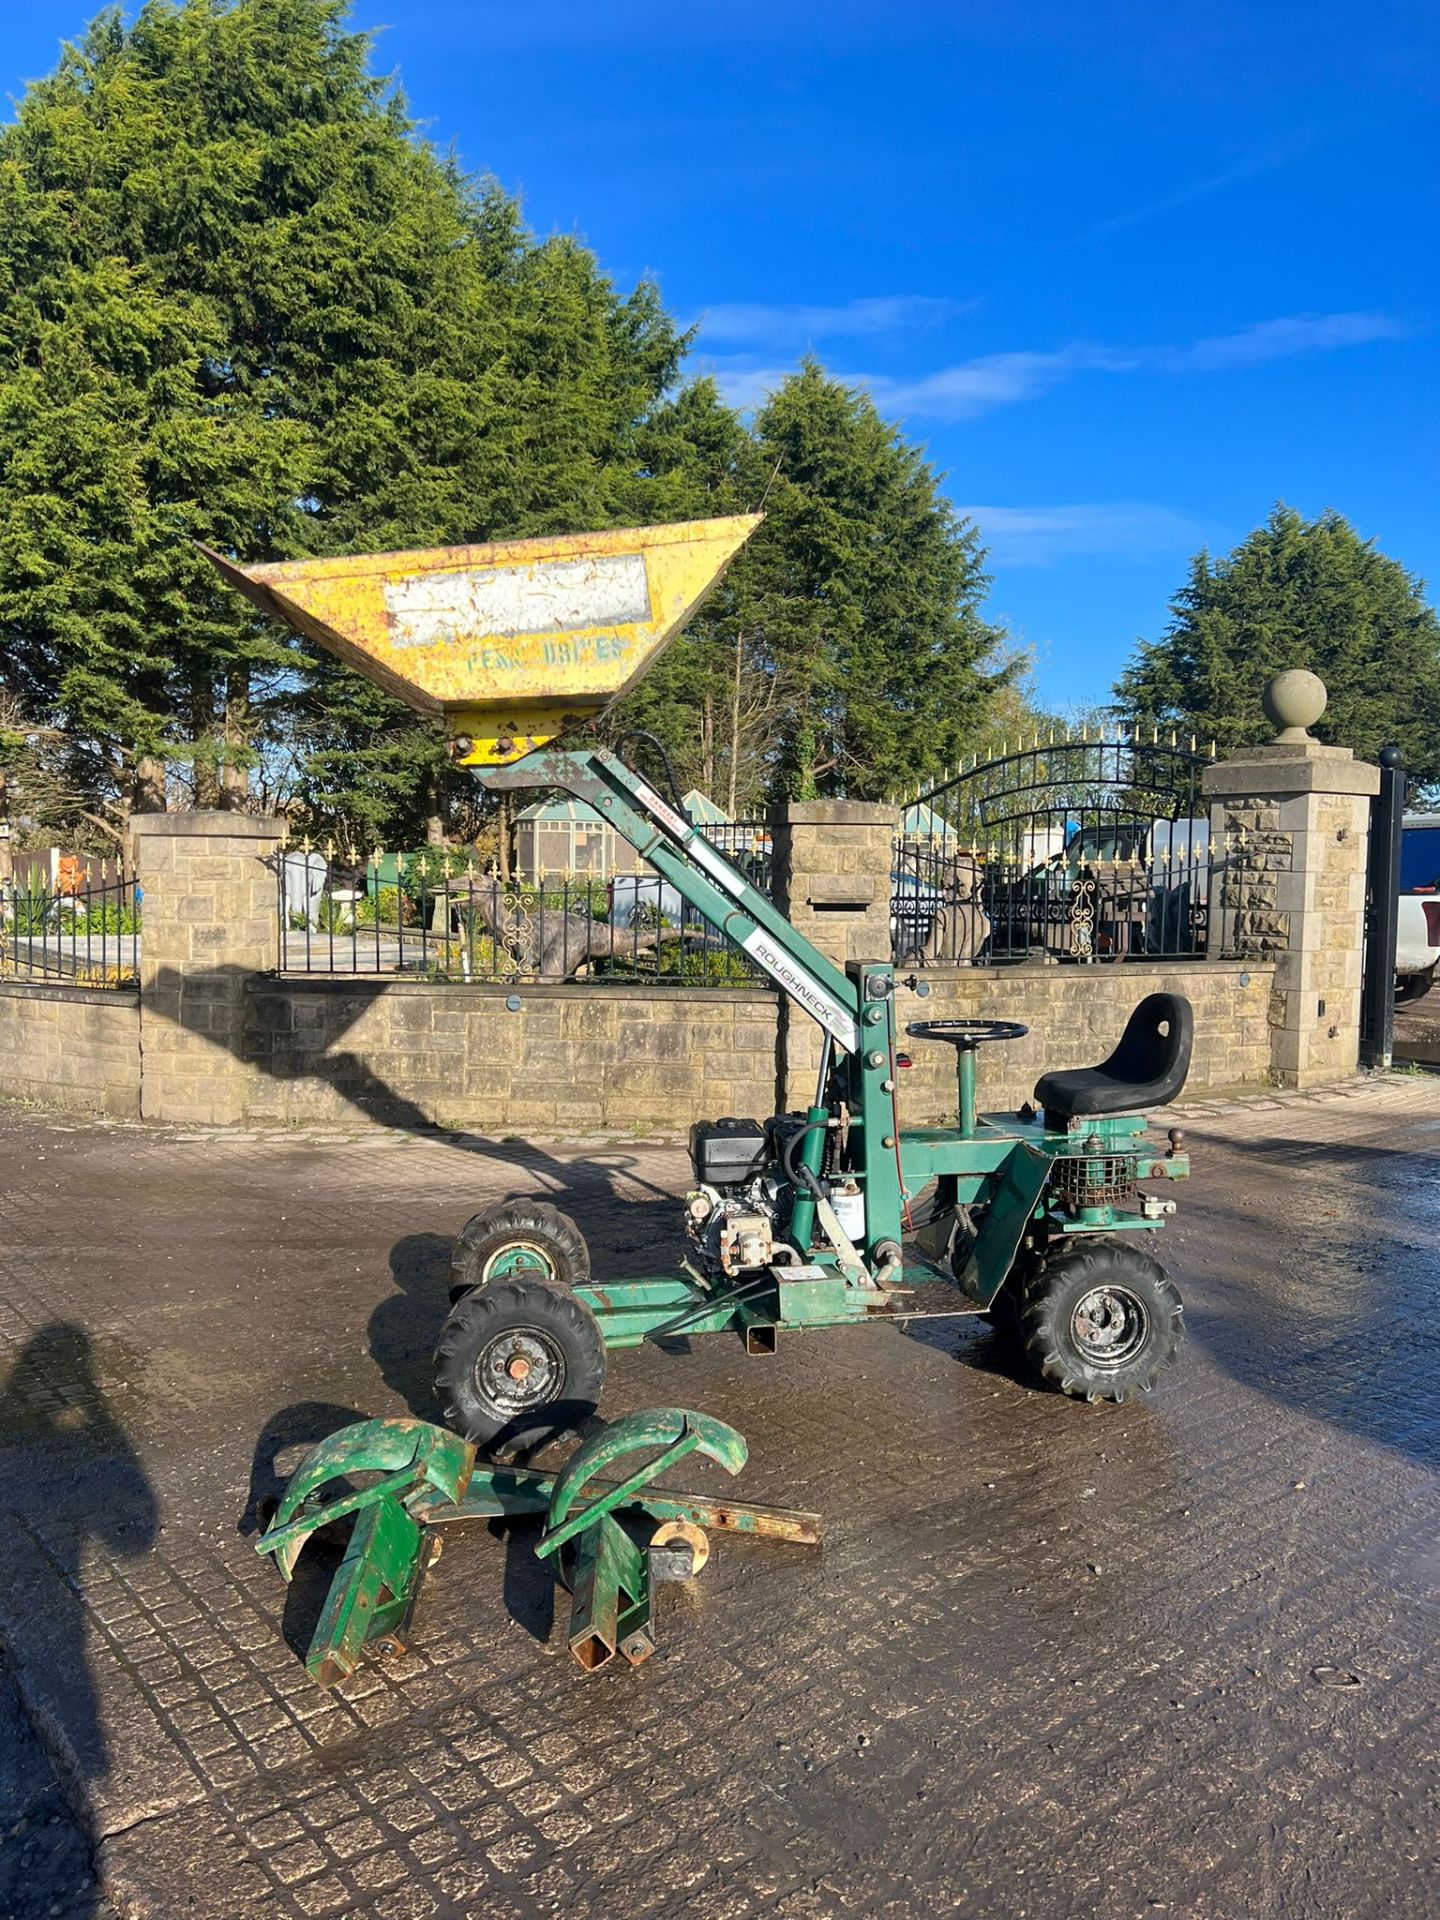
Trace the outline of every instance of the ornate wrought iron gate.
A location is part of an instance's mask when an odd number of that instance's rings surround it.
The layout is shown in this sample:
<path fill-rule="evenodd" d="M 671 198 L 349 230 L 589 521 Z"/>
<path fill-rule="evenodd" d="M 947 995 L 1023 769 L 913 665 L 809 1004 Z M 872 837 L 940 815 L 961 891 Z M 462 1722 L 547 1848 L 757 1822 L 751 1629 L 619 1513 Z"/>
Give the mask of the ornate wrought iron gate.
<path fill-rule="evenodd" d="M 972 764 L 914 799 L 904 808 L 891 887 L 895 959 L 906 964 L 1000 963 L 1042 959 L 1081 962 L 1217 955 L 1222 945 L 1218 916 L 1213 938 L 1209 922 L 1213 883 L 1229 849 L 1212 849 L 1201 775 L 1215 753 L 1152 729 L 1110 736 L 1058 730 Z M 1227 877 L 1227 910 L 1240 867 Z"/>

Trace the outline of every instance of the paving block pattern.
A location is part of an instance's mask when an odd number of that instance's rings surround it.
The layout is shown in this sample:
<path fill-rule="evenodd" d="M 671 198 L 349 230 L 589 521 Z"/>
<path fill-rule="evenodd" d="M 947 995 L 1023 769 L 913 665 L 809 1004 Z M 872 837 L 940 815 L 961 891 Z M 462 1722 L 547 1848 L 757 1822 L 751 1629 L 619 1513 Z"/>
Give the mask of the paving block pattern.
<path fill-rule="evenodd" d="M 1035 1920 L 1292 1913 L 1313 1920 L 1422 1912 L 1434 1834 L 1433 1540 L 1438 1508 L 1434 1318 L 1440 1103 L 1434 1081 L 1398 1078 L 1275 1103 L 1190 1102 L 1187 1123 L 1197 1168 L 1164 1251 L 1187 1297 L 1188 1349 L 1151 1401 L 1090 1409 L 1035 1390 L 989 1330 L 970 1318 L 797 1337 L 763 1361 L 720 1339 L 614 1357 L 606 1411 L 681 1401 L 737 1421 L 751 1442 L 750 1497 L 821 1506 L 830 1528 L 821 1553 L 723 1542 L 701 1582 L 665 1596 L 657 1655 L 643 1670 L 582 1678 L 556 1635 L 556 1598 L 520 1527 L 454 1538 L 423 1592 L 413 1651 L 321 1694 L 298 1664 L 320 1569 L 287 1590 L 252 1550 L 257 1511 L 307 1444 L 361 1412 L 431 1412 L 428 1377 L 449 1237 L 476 1206 L 512 1193 L 549 1193 L 582 1221 L 599 1272 L 645 1271 L 674 1247 L 681 1154 L 649 1146 L 515 1147 L 485 1139 L 202 1137 L 0 1118 L 0 1490 L 14 1574 L 0 1585 L 0 1629 L 24 1710 L 95 1847 L 106 1891 L 125 1915 L 475 1917 L 1022 1916 Z"/>

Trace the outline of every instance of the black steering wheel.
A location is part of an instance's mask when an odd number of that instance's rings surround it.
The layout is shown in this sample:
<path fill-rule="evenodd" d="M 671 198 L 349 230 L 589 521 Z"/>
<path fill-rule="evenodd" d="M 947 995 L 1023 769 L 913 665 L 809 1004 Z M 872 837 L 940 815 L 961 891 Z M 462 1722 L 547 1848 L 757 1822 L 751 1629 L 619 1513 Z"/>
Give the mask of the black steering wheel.
<path fill-rule="evenodd" d="M 1024 1037 L 1029 1031 L 1028 1027 L 1017 1022 L 956 1019 L 912 1023 L 905 1028 L 907 1035 L 913 1039 L 946 1042 L 963 1051 L 972 1051 L 981 1043 L 1009 1041 Z"/>

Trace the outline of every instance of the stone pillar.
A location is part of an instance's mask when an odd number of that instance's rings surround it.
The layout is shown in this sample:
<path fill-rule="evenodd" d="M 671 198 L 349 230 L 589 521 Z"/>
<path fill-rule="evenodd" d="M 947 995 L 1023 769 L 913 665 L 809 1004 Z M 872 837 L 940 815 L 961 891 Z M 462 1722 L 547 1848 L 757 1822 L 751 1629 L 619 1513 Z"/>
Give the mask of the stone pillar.
<path fill-rule="evenodd" d="M 1379 790 L 1379 768 L 1355 759 L 1350 749 L 1321 745 L 1306 730 L 1325 710 L 1324 687 L 1312 673 L 1286 673 L 1268 683 L 1265 710 L 1283 728 L 1272 745 L 1245 749 L 1205 772 L 1203 783 L 1210 806 L 1210 837 L 1213 853 L 1210 949 L 1276 961 L 1270 1021 L 1272 1070 L 1278 1085 L 1300 1089 L 1343 1078 L 1357 1071 L 1370 800 Z"/>
<path fill-rule="evenodd" d="M 277 855 L 283 841 L 278 820 L 217 810 L 133 816 L 137 876 L 142 892 L 141 977 L 141 1112 L 145 1120 L 194 1124 L 235 1124 L 245 1117 L 245 1084 L 252 1071 L 244 1064 L 245 984 L 256 973 L 274 972 L 279 963 Z"/>
<path fill-rule="evenodd" d="M 898 809 L 889 804 L 835 800 L 782 803 L 770 816 L 773 848 L 772 884 L 775 903 L 801 934 L 842 969 L 847 961 L 888 961 L 892 952 L 891 913 L 893 842 L 898 826 Z M 808 1107 L 814 1095 L 821 1040 L 818 1024 L 788 999 L 782 1004 L 779 1068 L 781 1106 L 785 1110 Z"/>

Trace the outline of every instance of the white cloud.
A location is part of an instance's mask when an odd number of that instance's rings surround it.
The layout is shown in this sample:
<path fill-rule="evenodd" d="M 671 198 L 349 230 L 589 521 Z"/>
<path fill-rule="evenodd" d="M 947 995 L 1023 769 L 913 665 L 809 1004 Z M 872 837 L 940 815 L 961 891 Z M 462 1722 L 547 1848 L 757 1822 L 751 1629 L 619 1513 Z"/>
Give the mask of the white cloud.
<path fill-rule="evenodd" d="M 698 318 L 706 342 L 778 346 L 803 345 L 812 340 L 842 336 L 887 334 L 911 328 L 932 326 L 974 309 L 979 302 L 915 295 L 888 295 L 855 299 L 840 305 L 773 305 L 757 303 L 720 303 L 705 310 Z"/>
<path fill-rule="evenodd" d="M 1292 356 L 1403 337 L 1406 330 L 1400 322 L 1382 313 L 1360 311 L 1329 314 L 1300 314 L 1257 323 L 1225 335 L 1200 340 L 1187 347 L 1161 351 L 1160 358 L 1176 371 L 1218 371 L 1257 365 Z"/>
<path fill-rule="evenodd" d="M 1055 352 L 1015 352 L 986 355 L 914 379 L 897 379 L 887 376 L 856 376 L 854 383 L 867 387 L 883 411 L 956 421 L 972 418 L 1004 405 L 1036 397 L 1077 372 L 1086 370 L 1127 371 L 1137 364 L 1135 356 L 1115 353 L 1103 348 L 1077 343 Z"/>
<path fill-rule="evenodd" d="M 1044 506 L 959 505 L 956 511 L 978 523 L 991 564 L 1007 567 L 1042 567 L 1077 556 L 1105 555 L 1141 558 L 1154 554 L 1192 551 L 1204 541 L 1203 529 L 1189 517 L 1163 506 L 1133 502 Z"/>
<path fill-rule="evenodd" d="M 1377 311 L 1287 315 L 1186 344 L 1122 349 L 1078 341 L 1053 351 L 1016 351 L 979 356 L 929 373 L 907 377 L 865 372 L 836 372 L 837 378 L 869 392 L 882 411 L 893 416 L 959 422 L 1041 395 L 1078 374 L 1088 372 L 1180 375 L 1240 370 L 1291 357 L 1402 338 L 1409 332 L 1403 323 Z M 756 356 L 713 357 L 708 364 L 724 395 L 736 406 L 753 407 L 786 378 L 792 367 L 756 363 Z"/>
<path fill-rule="evenodd" d="M 1097 368 L 1119 371 L 1133 365 L 1133 356 L 1118 355 L 1099 347 L 1077 344 L 1055 352 L 1015 352 L 982 356 L 930 374 L 907 379 L 884 375 L 836 373 L 838 379 L 869 392 L 883 413 L 957 421 L 975 417 L 1001 406 L 1036 397 L 1078 371 Z M 729 403 L 743 409 L 757 405 L 795 370 L 790 365 L 755 365 L 749 356 L 710 357 L 705 363 Z"/>

